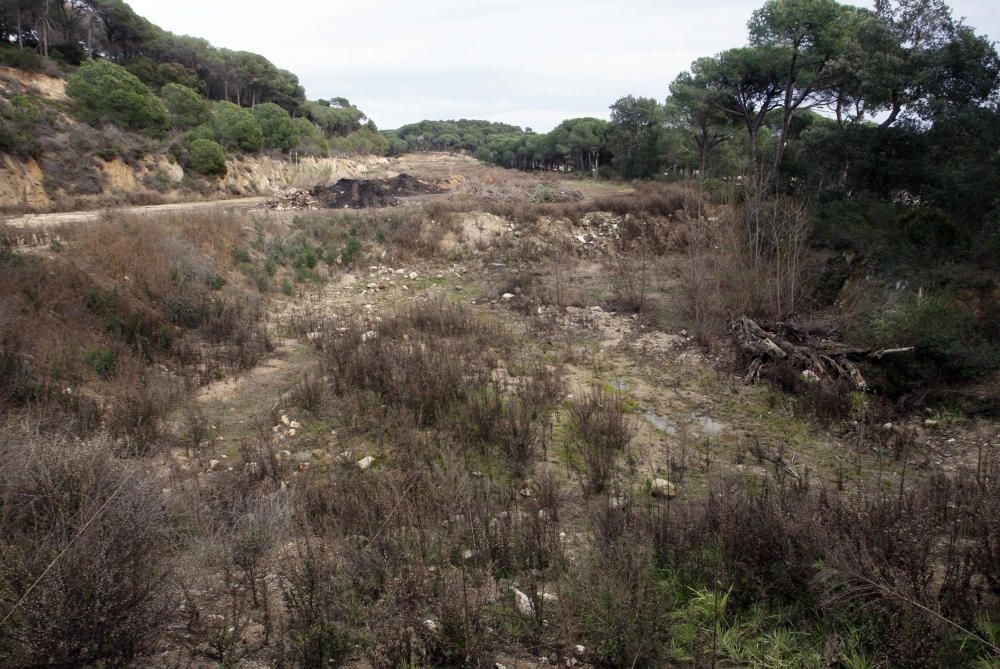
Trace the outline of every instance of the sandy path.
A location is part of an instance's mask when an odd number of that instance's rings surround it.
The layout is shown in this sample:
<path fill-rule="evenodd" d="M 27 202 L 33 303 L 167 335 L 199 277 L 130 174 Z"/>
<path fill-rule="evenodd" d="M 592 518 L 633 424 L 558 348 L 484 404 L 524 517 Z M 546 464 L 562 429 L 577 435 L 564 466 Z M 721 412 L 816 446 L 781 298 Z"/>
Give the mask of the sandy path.
<path fill-rule="evenodd" d="M 266 201 L 266 196 L 231 199 L 126 207 L 70 212 L 31 214 L 0 218 L 0 223 L 19 228 L 30 229 L 41 229 L 60 225 L 91 222 L 98 220 L 109 212 L 121 213 L 140 216 L 165 213 L 210 210 L 240 210 L 253 208 Z"/>

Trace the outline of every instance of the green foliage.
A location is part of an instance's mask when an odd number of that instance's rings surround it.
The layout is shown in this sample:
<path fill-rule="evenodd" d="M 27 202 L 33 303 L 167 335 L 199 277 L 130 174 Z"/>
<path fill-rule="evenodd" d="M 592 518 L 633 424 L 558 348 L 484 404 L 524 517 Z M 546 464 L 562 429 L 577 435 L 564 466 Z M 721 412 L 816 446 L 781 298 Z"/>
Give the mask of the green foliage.
<path fill-rule="evenodd" d="M 5 100 L 0 99 L 0 152 L 4 152 L 22 156 L 36 156 L 40 150 L 37 127 L 42 120 L 42 113 L 36 104 L 28 97 L 17 95 Z"/>
<path fill-rule="evenodd" d="M 345 266 L 350 266 L 354 261 L 361 249 L 361 243 L 356 235 L 352 234 L 349 238 L 347 243 L 340 255 L 340 261 Z"/>
<path fill-rule="evenodd" d="M 330 150 L 329 143 L 327 139 L 312 121 L 306 118 L 300 117 L 292 119 L 297 134 L 299 143 L 296 149 L 304 154 L 324 157 L 328 155 Z"/>
<path fill-rule="evenodd" d="M 210 122 L 211 118 L 207 101 L 196 92 L 190 88 L 181 84 L 173 83 L 168 83 L 161 89 L 161 96 L 168 111 L 172 122 L 175 127 L 184 130 L 194 128 Z"/>
<path fill-rule="evenodd" d="M 656 175 L 660 162 L 660 145 L 663 134 L 664 117 L 662 107 L 652 98 L 636 98 L 630 95 L 617 100 L 611 107 L 611 123 L 608 131 L 609 147 L 614 155 L 614 163 L 620 175 L 626 178 L 647 178 Z"/>
<path fill-rule="evenodd" d="M 252 113 L 263 131 L 263 148 L 278 149 L 285 151 L 290 151 L 298 145 L 300 139 L 299 135 L 298 126 L 284 109 L 273 103 L 266 103 L 255 106 Z"/>
<path fill-rule="evenodd" d="M 28 71 L 44 72 L 46 68 L 45 60 L 34 51 L 29 49 L 20 49 L 15 46 L 0 46 L 0 65 Z"/>
<path fill-rule="evenodd" d="M 346 154 L 367 154 L 384 155 L 388 150 L 388 141 L 384 135 L 368 128 L 363 128 L 344 137 L 332 137 L 328 140 L 331 152 Z"/>
<path fill-rule="evenodd" d="M 108 122 L 114 123 L 127 129 L 144 132 L 153 136 L 162 135 L 169 127 L 166 110 L 162 103 L 140 80 L 123 68 L 106 60 L 90 60 L 69 78 L 65 91 L 74 101 L 78 115 L 89 123 L 97 125 Z"/>
<path fill-rule="evenodd" d="M 960 232 L 951 216 L 939 209 L 918 207 L 905 210 L 896 219 L 896 224 L 903 236 L 912 244 L 919 247 L 932 249 L 937 252 L 944 251 L 952 247 L 959 240 Z"/>
<path fill-rule="evenodd" d="M 873 311 L 869 318 L 869 335 L 876 346 L 887 347 L 915 346 L 933 361 L 938 369 L 953 378 L 970 378 L 984 375 L 1000 367 L 1000 344 L 987 338 L 978 331 L 972 315 L 954 296 L 947 293 L 930 295 L 920 292 L 901 297 L 887 307 L 883 305 Z"/>
<path fill-rule="evenodd" d="M 216 139 L 216 133 L 215 129 L 212 125 L 205 124 L 194 127 L 184 134 L 184 141 L 189 145 L 197 140 L 210 140 L 214 142 Z"/>
<path fill-rule="evenodd" d="M 252 153 L 258 152 L 264 145 L 264 133 L 259 123 L 251 111 L 228 102 L 216 102 L 215 107 L 215 115 L 214 126 L 217 140 L 228 150 Z"/>
<path fill-rule="evenodd" d="M 181 85 L 199 92 L 204 92 L 206 86 L 195 71 L 180 64 L 171 62 L 157 63 L 152 59 L 145 56 L 129 60 L 125 64 L 125 68 L 153 90 L 159 90 L 169 84 Z"/>
<path fill-rule="evenodd" d="M 226 163 L 226 154 L 224 148 L 216 142 L 206 139 L 196 139 L 190 144 L 189 164 L 195 171 L 208 176 L 218 176 L 226 174 L 227 170 Z"/>
<path fill-rule="evenodd" d="M 218 273 L 212 272 L 205 276 L 205 285 L 212 290 L 221 290 L 227 283 L 226 278 Z"/>
<path fill-rule="evenodd" d="M 391 153 L 396 154 L 408 151 L 425 151 L 429 150 L 450 151 L 465 151 L 474 152 L 492 137 L 503 135 L 514 135 L 523 133 L 521 128 L 513 125 L 486 121 L 461 119 L 457 121 L 424 121 L 403 126 L 394 131 L 387 131 L 383 133 L 389 141 Z"/>
<path fill-rule="evenodd" d="M 98 349 L 100 350 L 88 351 L 85 355 L 85 359 L 99 377 L 106 380 L 113 375 L 116 363 L 116 357 L 114 351 L 110 349 Z"/>

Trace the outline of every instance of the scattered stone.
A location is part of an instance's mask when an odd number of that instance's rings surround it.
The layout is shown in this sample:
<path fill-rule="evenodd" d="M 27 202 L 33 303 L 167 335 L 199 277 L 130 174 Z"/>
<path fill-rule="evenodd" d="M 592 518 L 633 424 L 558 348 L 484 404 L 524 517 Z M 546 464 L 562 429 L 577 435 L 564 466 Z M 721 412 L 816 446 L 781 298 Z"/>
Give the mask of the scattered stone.
<path fill-rule="evenodd" d="M 208 463 L 208 467 L 210 471 L 216 470 L 220 465 L 222 461 L 215 459 L 211 459 Z"/>
<path fill-rule="evenodd" d="M 364 342 L 374 339 L 378 336 L 376 331 L 368 331 L 361 334 L 361 341 Z"/>
<path fill-rule="evenodd" d="M 514 299 L 515 295 L 511 293 L 505 293 L 501 296 L 501 300 L 506 301 L 510 301 Z"/>
<path fill-rule="evenodd" d="M 360 470 L 365 470 L 370 468 L 374 461 L 374 457 L 370 456 L 366 456 L 358 461 L 356 463 Z"/>

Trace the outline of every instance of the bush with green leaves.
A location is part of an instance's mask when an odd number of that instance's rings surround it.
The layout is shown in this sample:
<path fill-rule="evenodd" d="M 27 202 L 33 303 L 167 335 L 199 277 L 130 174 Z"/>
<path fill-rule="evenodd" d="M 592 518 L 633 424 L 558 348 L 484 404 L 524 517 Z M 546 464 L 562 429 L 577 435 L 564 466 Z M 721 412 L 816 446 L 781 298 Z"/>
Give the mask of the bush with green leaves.
<path fill-rule="evenodd" d="M 226 174 L 226 154 L 224 148 L 216 142 L 206 139 L 197 139 L 191 142 L 188 161 L 190 166 L 199 173 L 210 176 L 220 176 Z"/>
<path fill-rule="evenodd" d="M 905 210 L 896 217 L 896 226 L 909 242 L 918 247 L 926 248 L 936 251 L 941 251 L 952 247 L 959 240 L 960 230 L 950 215 L 939 209 L 931 207 L 916 207 Z"/>
<path fill-rule="evenodd" d="M 215 119 L 214 124 L 217 141 L 230 151 L 239 151 L 253 153 L 260 151 L 264 144 L 264 134 L 260 124 L 251 111 L 229 102 L 222 101 L 215 103 Z"/>
<path fill-rule="evenodd" d="M 4 152 L 22 156 L 36 156 L 40 150 L 37 127 L 42 118 L 41 112 L 36 104 L 28 96 L 12 96 L 9 100 L 0 100 L 0 152 Z"/>
<path fill-rule="evenodd" d="M 189 129 L 210 122 L 211 118 L 207 101 L 195 91 L 183 85 L 174 83 L 168 83 L 161 89 L 161 96 L 168 111 L 174 126 L 181 129 Z"/>
<path fill-rule="evenodd" d="M 263 132 L 264 148 L 279 149 L 283 151 L 290 151 L 298 145 L 299 141 L 298 127 L 294 122 L 286 110 L 274 103 L 258 104 L 252 111 Z"/>
<path fill-rule="evenodd" d="M 1000 367 L 1000 345 L 988 339 L 977 327 L 972 313 L 947 292 L 934 295 L 919 292 L 899 298 L 892 304 L 876 309 L 869 320 L 869 336 L 877 346 L 889 348 L 907 346 L 913 346 L 947 376 L 955 378 L 982 376 Z"/>
<path fill-rule="evenodd" d="M 126 129 L 143 132 L 153 136 L 160 136 L 168 130 L 170 126 L 165 106 L 139 79 L 120 66 L 103 59 L 94 59 L 87 62 L 69 78 L 65 91 L 74 101 L 77 113 L 82 120 L 94 125 L 113 123 Z"/>
<path fill-rule="evenodd" d="M 297 150 L 304 154 L 319 156 L 327 156 L 330 150 L 329 143 L 323 134 L 309 119 L 300 117 L 292 119 L 299 137 L 299 143 Z"/>

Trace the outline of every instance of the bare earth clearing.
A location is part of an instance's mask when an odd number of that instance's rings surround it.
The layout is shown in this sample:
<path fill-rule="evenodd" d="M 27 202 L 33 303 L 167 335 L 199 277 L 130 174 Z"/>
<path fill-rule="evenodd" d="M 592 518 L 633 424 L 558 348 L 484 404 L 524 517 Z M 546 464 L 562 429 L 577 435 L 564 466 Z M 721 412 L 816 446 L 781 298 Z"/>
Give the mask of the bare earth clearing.
<path fill-rule="evenodd" d="M 136 208 L 112 213 L 130 225 L 183 224 L 186 216 L 236 216 L 233 262 L 245 268 L 264 262 L 264 249 L 302 248 L 295 282 L 266 294 L 264 320 L 274 347 L 247 369 L 189 389 L 185 406 L 166 415 L 170 446 L 151 455 L 165 480 L 164 509 L 222 506 L 234 516 L 234 555 L 242 555 L 241 512 L 269 536 L 239 579 L 230 570 L 226 545 L 197 537 L 176 559 L 184 596 L 144 667 L 272 667 L 285 620 L 282 608 L 304 557 L 321 548 L 338 566 L 367 572 L 400 558 L 393 549 L 429 531 L 412 499 L 465 500 L 444 520 L 469 566 L 492 549 L 493 534 L 473 522 L 475 491 L 511 487 L 505 510 L 492 516 L 515 523 L 537 522 L 559 554 L 558 560 L 467 585 L 464 565 L 439 584 L 444 602 L 466 601 L 464 613 L 444 608 L 413 611 L 408 652 L 441 644 L 443 621 L 489 610 L 500 622 L 475 622 L 479 641 L 517 636 L 519 646 L 501 642 L 492 655 L 497 667 L 586 666 L 598 663 L 595 649 L 580 644 L 581 629 L 557 628 L 538 609 L 547 601 L 557 617 L 562 600 L 580 596 L 563 591 L 552 564 L 585 563 L 597 518 L 625 507 L 662 509 L 704 496 L 713 482 L 735 478 L 750 487 L 770 478 L 842 491 L 877 484 L 891 490 L 906 481 L 975 464 L 983 452 L 1000 447 L 994 424 L 919 418 L 875 427 L 880 448 L 872 448 L 871 426 L 826 424 L 800 412 L 793 398 L 766 385 L 746 385 L 727 344 L 706 351 L 681 324 L 682 254 L 669 250 L 641 265 L 628 264 L 613 250 L 631 215 L 588 210 L 591 204 L 631 195 L 623 186 L 508 173 L 459 156 L 406 155 L 367 175 L 386 179 L 405 173 L 431 183 L 450 182 L 448 192 L 423 196 L 388 211 L 267 211 L 262 198 Z M 444 437 L 473 430 L 436 404 L 421 405 L 403 420 L 388 409 L 388 397 L 406 407 L 455 362 L 454 384 L 486 371 L 484 401 L 512 394 L 546 417 L 540 432 L 532 432 L 524 457 L 466 451 L 460 463 Z M 589 481 L 575 434 L 574 411 L 590 400 L 619 407 L 628 445 L 614 454 L 611 471 L 600 486 Z M 55 257 L 61 233 L 75 226 L 105 219 L 107 211 L 26 216 L 6 223 L 24 231 L 25 252 Z M 404 614 L 392 610 L 366 619 L 371 646 L 355 646 L 337 651 L 349 667 L 387 666 L 396 649 L 380 647 Z M 298 505 L 328 504 L 345 528 L 342 540 L 297 531 L 312 519 Z M 573 208 L 572 218 L 551 214 L 528 220 L 520 207 L 525 196 Z M 390 380 L 370 395 L 337 388 L 341 378 L 369 378 L 385 372 Z M 370 361 L 366 354 L 401 356 L 430 376 L 422 380 L 381 369 L 397 359 Z M 308 261 L 309 243 L 329 238 L 345 245 L 336 260 Z M 640 313 L 624 308 L 621 292 L 641 280 L 645 303 Z M 352 261 L 349 242 L 373 221 L 381 225 Z M 892 458 L 893 447 L 916 442 L 915 463 Z M 432 490 L 413 490 L 425 468 Z M 253 507 L 233 491 L 253 489 Z M 520 395 L 537 382 L 550 391 Z M 435 359 L 437 341 L 454 347 Z M 517 428 L 502 437 L 515 449 Z M 494 214 L 474 207 L 484 201 L 494 204 Z M 233 270 L 229 283 L 250 282 Z M 432 581 L 438 567 L 421 565 Z M 353 564 L 371 552 L 374 563 Z M 371 366 L 357 373 L 358 358 Z"/>

